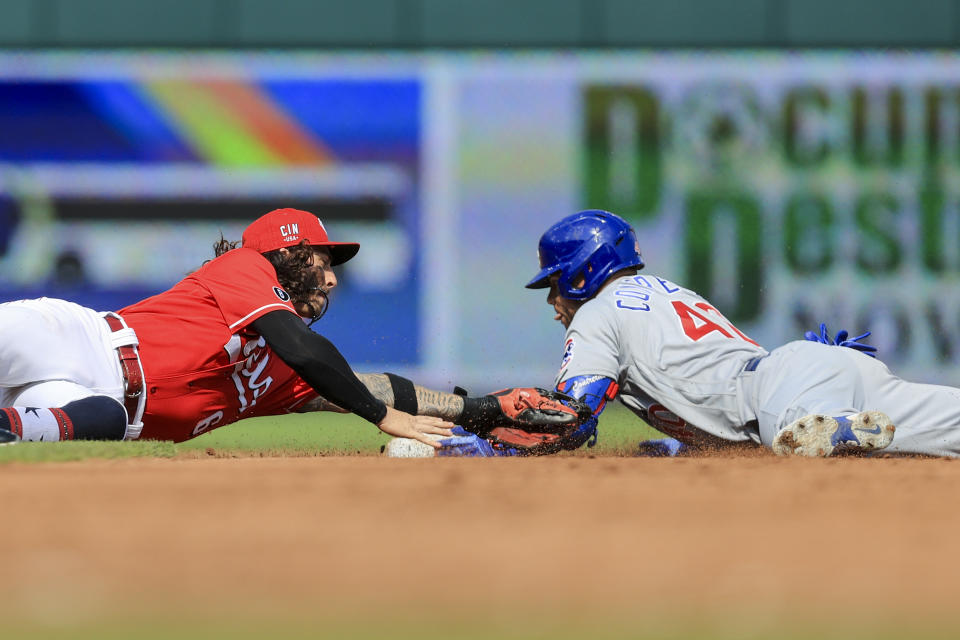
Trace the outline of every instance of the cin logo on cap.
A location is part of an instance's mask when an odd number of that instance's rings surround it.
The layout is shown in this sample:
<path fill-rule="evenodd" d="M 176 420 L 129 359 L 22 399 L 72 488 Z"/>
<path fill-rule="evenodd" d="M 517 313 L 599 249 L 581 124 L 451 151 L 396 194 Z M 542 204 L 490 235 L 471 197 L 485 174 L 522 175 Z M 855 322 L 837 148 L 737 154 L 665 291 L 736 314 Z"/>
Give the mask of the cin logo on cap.
<path fill-rule="evenodd" d="M 299 233 L 299 229 L 297 223 L 290 223 L 288 224 L 280 225 L 279 229 L 284 241 L 290 241 L 295 240 Z"/>

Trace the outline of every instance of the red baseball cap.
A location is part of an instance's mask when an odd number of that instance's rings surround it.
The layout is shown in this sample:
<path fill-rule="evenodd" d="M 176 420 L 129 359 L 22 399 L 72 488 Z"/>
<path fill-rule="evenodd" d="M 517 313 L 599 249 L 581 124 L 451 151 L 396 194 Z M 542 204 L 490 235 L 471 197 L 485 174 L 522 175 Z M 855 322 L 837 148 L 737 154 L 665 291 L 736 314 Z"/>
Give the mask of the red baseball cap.
<path fill-rule="evenodd" d="M 359 250 L 359 243 L 331 242 L 323 225 L 317 216 L 309 212 L 290 208 L 272 210 L 251 223 L 245 230 L 242 236 L 242 246 L 263 253 L 300 244 L 305 239 L 309 245 L 327 247 L 331 253 L 331 265 L 339 265 L 354 257 Z"/>

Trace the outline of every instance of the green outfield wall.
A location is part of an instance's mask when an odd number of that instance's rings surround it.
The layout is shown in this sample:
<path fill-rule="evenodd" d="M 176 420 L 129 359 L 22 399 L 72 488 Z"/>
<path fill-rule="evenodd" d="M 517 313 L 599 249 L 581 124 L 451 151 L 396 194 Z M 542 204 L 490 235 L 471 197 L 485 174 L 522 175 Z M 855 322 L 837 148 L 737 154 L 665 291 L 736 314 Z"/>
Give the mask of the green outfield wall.
<path fill-rule="evenodd" d="M 960 0 L 657 0 L 272 0 L 167 0 L 149 3 L 136 0 L 0 0 L 0 47 L 15 48 L 85 47 L 348 48 L 525 48 L 558 47 L 614 48 L 629 47 L 955 47 L 960 41 Z"/>

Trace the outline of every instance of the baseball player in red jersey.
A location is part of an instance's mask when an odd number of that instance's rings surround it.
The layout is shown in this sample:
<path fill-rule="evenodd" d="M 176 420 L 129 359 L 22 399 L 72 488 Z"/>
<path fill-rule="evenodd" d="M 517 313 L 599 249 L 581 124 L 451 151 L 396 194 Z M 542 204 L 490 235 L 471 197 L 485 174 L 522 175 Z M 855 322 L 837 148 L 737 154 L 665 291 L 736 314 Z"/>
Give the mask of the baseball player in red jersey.
<path fill-rule="evenodd" d="M 437 436 L 451 436 L 452 419 L 468 425 L 486 422 L 558 422 L 575 420 L 573 411 L 550 401 L 532 403 L 528 391 L 471 398 L 427 390 L 395 374 L 366 374 L 362 382 L 331 342 L 308 327 L 323 315 L 328 305 L 327 293 L 338 284 L 332 268 L 352 258 L 360 248 L 356 243 L 331 242 L 320 220 L 310 212 L 279 208 L 254 221 L 244 232 L 241 245 L 223 240 L 216 245 L 216 256 L 167 291 L 115 312 L 100 313 L 66 301 L 46 298 L 10 302 L 0 306 L 0 441 L 91 439 L 155 439 L 183 441 L 247 417 L 326 409 L 350 411 L 373 423 L 388 434 L 415 439 L 437 448 Z"/>
<path fill-rule="evenodd" d="M 168 291 L 120 310 L 119 315 L 139 338 L 138 348 L 145 381 L 142 438 L 182 441 L 241 418 L 288 413 L 318 395 L 306 378 L 371 422 L 378 423 L 386 418 L 387 408 L 366 393 L 335 349 L 320 336 L 306 329 L 299 316 L 319 315 L 326 306 L 325 293 L 337 285 L 331 266 L 343 263 L 357 253 L 358 244 L 329 242 L 320 221 L 313 215 L 293 210 L 279 210 L 260 219 L 245 230 L 242 247 L 231 249 L 202 266 Z M 307 276 L 317 291 L 300 302 L 305 307 L 299 314 L 291 294 L 278 282 L 277 270 L 263 254 L 280 249 L 280 259 L 290 259 L 290 247 L 296 247 L 303 238 L 309 242 Z"/>
<path fill-rule="evenodd" d="M 451 425 L 435 417 L 416 417 L 395 410 L 371 395 L 330 341 L 308 329 L 302 318 L 316 319 L 327 306 L 326 293 L 338 284 L 332 268 L 356 255 L 358 244 L 331 242 L 319 218 L 307 212 L 282 208 L 259 218 L 245 230 L 241 247 L 221 241 L 217 256 L 169 290 L 114 313 L 100 314 L 61 300 L 44 299 L 11 302 L 0 307 L 0 397 L 0 427 L 26 440 L 149 438 L 182 441 L 246 417 L 287 413 L 320 395 L 374 423 L 387 432 L 400 431 L 430 443 L 425 434 L 447 435 Z"/>

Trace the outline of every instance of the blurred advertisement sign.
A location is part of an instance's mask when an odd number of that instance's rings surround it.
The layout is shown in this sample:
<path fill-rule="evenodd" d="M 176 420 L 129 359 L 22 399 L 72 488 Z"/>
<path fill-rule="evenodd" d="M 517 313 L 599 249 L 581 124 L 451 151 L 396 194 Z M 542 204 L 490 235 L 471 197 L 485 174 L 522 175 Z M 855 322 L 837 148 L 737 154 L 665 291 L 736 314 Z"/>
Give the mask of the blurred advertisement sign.
<path fill-rule="evenodd" d="M 960 213 L 957 208 L 960 180 L 960 58 L 954 55 L 854 54 L 700 56 L 659 59 L 658 72 L 623 83 L 588 79 L 584 86 L 585 202 L 624 213 L 654 237 L 643 245 L 665 248 L 680 281 L 711 299 L 764 344 L 773 347 L 826 320 L 833 329 L 874 330 L 883 358 L 909 377 L 960 382 L 955 364 L 960 355 Z M 681 222 L 665 234 L 656 234 L 664 217 Z M 658 255 L 649 268 L 658 269 L 664 258 Z"/>
<path fill-rule="evenodd" d="M 504 57 L 459 65 L 459 194 L 464 228 L 486 234 L 482 257 L 466 258 L 470 268 L 496 283 L 489 295 L 471 298 L 467 333 L 483 346 L 464 353 L 464 360 L 489 368 L 510 355 L 487 327 L 507 327 L 525 352 L 549 349 L 555 359 L 539 373 L 517 370 L 518 377 L 552 375 L 561 360 L 562 333 L 540 294 L 519 289 L 536 270 L 535 248 L 538 236 L 553 220 L 581 208 L 607 208 L 635 224 L 649 271 L 680 282 L 708 297 L 748 334 L 769 348 L 798 338 L 824 320 L 832 330 L 873 331 L 882 356 L 899 374 L 915 379 L 960 383 L 960 161 L 960 55 L 950 54 L 882 53 L 682 53 Z M 518 324 L 502 309 L 506 297 L 514 314 L 526 320 Z M 523 259 L 503 266 L 507 251 Z"/>
<path fill-rule="evenodd" d="M 335 235 L 362 243 L 359 258 L 345 266 L 341 296 L 321 328 L 355 361 L 415 373 L 428 383 L 484 387 L 515 383 L 548 384 L 561 360 L 563 335 L 541 292 L 522 289 L 535 270 L 539 234 L 556 219 L 582 208 L 609 208 L 636 226 L 648 270 L 703 293 L 752 338 L 771 349 L 826 321 L 831 329 L 872 330 L 884 360 L 904 377 L 960 384 L 960 55 L 944 53 L 748 52 L 578 53 L 177 55 L 7 54 L 0 57 L 0 288 L 6 298 L 63 291 L 114 298 L 161 290 L 205 258 L 220 232 L 233 239 L 257 213 L 279 206 L 300 206 L 319 213 Z"/>
<path fill-rule="evenodd" d="M 106 311 L 165 289 L 212 256 L 212 244 L 222 236 L 237 241 L 248 222 L 276 207 L 297 207 L 317 213 L 335 238 L 360 242 L 362 252 L 342 270 L 341 286 L 332 295 L 334 305 L 322 328 L 355 360 L 405 365 L 417 364 L 419 291 L 415 284 L 420 205 L 420 81 L 403 69 L 385 69 L 378 64 L 315 67 L 267 57 L 150 55 L 37 55 L 0 56 L 0 293 L 3 299 L 55 294 Z"/>

